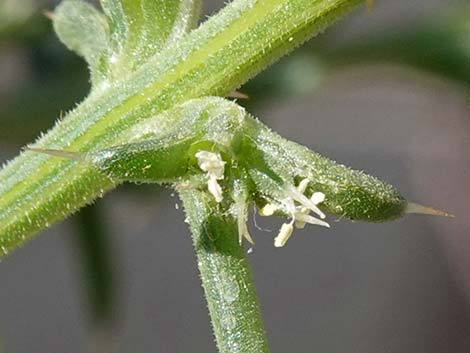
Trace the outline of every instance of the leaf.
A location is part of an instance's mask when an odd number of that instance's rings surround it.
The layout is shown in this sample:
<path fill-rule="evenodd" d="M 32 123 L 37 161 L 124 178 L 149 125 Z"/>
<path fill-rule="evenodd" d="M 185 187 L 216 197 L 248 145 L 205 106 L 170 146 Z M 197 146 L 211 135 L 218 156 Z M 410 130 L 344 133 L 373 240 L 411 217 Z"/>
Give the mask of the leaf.
<path fill-rule="evenodd" d="M 113 49 L 113 63 L 121 72 L 123 68 L 134 70 L 149 58 L 153 56 L 170 44 L 179 40 L 194 27 L 197 22 L 200 6 L 200 0 L 102 0 L 101 3 L 105 13 L 109 20 Z"/>
<path fill-rule="evenodd" d="M 92 85 L 95 89 L 102 81 L 118 81 L 138 68 L 150 58 L 158 53 L 169 45 L 179 40 L 193 28 L 197 22 L 201 0 L 121 0 L 102 0 L 102 6 L 106 15 L 101 13 L 91 5 L 81 0 L 65 0 L 55 10 L 53 21 L 55 30 L 60 40 L 70 49 L 85 58 L 90 68 Z"/>
<path fill-rule="evenodd" d="M 60 39 L 68 48 L 84 58 L 87 62 L 89 66 L 93 85 L 104 79 L 107 71 L 105 62 L 107 55 L 109 44 L 109 27 L 105 17 L 96 9 L 92 5 L 80 0 L 65 0 L 56 9 L 54 13 L 53 20 L 54 29 Z"/>

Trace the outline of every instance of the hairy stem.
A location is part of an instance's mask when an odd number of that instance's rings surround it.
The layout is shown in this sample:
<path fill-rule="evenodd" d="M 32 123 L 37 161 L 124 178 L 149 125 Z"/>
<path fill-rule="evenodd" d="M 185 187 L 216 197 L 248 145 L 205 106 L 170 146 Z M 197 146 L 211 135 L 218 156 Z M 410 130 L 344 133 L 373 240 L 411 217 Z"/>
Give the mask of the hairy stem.
<path fill-rule="evenodd" d="M 190 226 L 197 257 L 198 265 L 218 348 L 220 353 L 268 353 L 268 348 L 259 309 L 257 297 L 248 263 L 244 249 L 239 243 L 236 221 L 224 212 L 220 211 L 206 192 L 190 189 L 188 190 L 179 190 L 180 196 L 184 204 L 188 222 Z"/>
<path fill-rule="evenodd" d="M 41 147 L 79 151 L 94 150 L 129 140 L 129 130 L 139 122 L 188 99 L 209 95 L 224 95 L 245 82 L 271 63 L 323 29 L 363 0 L 235 0 L 218 14 L 210 19 L 182 40 L 166 49 L 150 60 L 137 71 L 93 90 L 89 97 L 36 143 L 34 147 Z M 66 217 L 81 207 L 115 186 L 113 182 L 88 165 L 25 151 L 0 172 L 0 256 L 20 245 L 35 233 Z"/>

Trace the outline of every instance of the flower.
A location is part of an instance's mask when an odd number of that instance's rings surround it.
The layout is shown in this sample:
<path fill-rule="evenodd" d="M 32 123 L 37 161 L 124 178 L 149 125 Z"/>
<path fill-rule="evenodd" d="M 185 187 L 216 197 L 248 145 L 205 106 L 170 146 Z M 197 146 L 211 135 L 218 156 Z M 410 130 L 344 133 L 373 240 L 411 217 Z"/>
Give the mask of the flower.
<path fill-rule="evenodd" d="M 224 168 L 226 162 L 222 160 L 220 153 L 215 153 L 207 151 L 200 151 L 195 154 L 195 156 L 198 160 L 198 164 L 201 170 L 207 172 L 208 182 L 208 190 L 215 198 L 216 202 L 220 203 L 223 199 L 222 189 L 218 182 L 220 180 L 224 178 Z"/>
<path fill-rule="evenodd" d="M 304 195 L 309 182 L 309 179 L 303 179 L 296 188 L 289 184 L 285 189 L 285 198 L 282 199 L 275 203 L 269 203 L 262 208 L 259 213 L 264 216 L 268 216 L 272 215 L 277 211 L 281 211 L 291 216 L 291 221 L 282 225 L 279 232 L 274 241 L 275 247 L 283 247 L 293 233 L 294 227 L 300 229 L 304 228 L 307 223 L 326 227 L 330 227 L 328 223 L 324 221 L 325 215 L 317 206 L 325 200 L 325 195 L 321 192 L 314 192 L 310 198 Z M 310 212 L 315 213 L 319 218 L 310 215 Z"/>

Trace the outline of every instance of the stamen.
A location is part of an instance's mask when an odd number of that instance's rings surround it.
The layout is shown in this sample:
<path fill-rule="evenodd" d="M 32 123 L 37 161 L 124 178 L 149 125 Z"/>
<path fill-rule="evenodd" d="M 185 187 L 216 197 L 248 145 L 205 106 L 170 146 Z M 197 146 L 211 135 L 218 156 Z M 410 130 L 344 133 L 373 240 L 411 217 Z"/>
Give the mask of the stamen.
<path fill-rule="evenodd" d="M 296 188 L 292 187 L 292 186 L 288 188 L 288 193 L 290 194 L 290 198 L 283 200 L 282 203 L 286 212 L 292 215 L 292 219 L 291 225 L 294 224 L 296 228 L 303 229 L 307 223 L 326 227 L 330 227 L 328 223 L 309 215 L 310 211 L 312 211 L 319 215 L 322 219 L 326 216 L 315 206 L 324 201 L 325 195 L 320 192 L 315 192 L 310 199 L 303 195 L 308 185 L 308 179 L 303 179 Z M 286 238 L 278 235 L 277 244 L 284 244 L 291 235 L 290 233 Z M 283 226 L 286 229 L 281 229 L 280 234 L 287 234 L 287 228 Z M 299 206 L 295 205 L 294 200 L 302 205 Z"/>
<path fill-rule="evenodd" d="M 266 204 L 263 208 L 259 210 L 259 214 L 262 216 L 272 216 L 279 208 L 277 205 L 273 204 Z"/>
<path fill-rule="evenodd" d="M 208 190 L 214 197 L 217 203 L 219 203 L 223 200 L 222 189 L 220 185 L 218 183 L 216 178 L 212 176 L 210 176 L 208 182 Z"/>
<path fill-rule="evenodd" d="M 313 193 L 310 199 L 315 205 L 317 205 L 321 203 L 325 200 L 325 194 L 321 192 L 316 192 L 314 193 Z"/>
<path fill-rule="evenodd" d="M 238 227 L 239 239 L 239 243 L 242 244 L 242 239 L 245 238 L 249 243 L 253 245 L 255 244 L 248 230 L 246 223 L 246 219 L 240 218 L 237 219 Z"/>
<path fill-rule="evenodd" d="M 287 190 L 289 196 L 294 200 L 298 202 L 303 206 L 306 207 L 318 215 L 322 219 L 326 218 L 325 214 L 318 208 L 314 202 L 298 191 L 295 187 L 289 186 Z"/>
<path fill-rule="evenodd" d="M 298 216 L 301 214 L 305 214 L 308 215 L 310 211 L 309 209 L 305 207 L 301 207 L 299 212 L 295 214 L 295 220 L 294 224 L 297 229 L 303 229 L 307 223 L 303 221 L 300 220 Z"/>
<path fill-rule="evenodd" d="M 300 222 L 323 226 L 329 228 L 330 226 L 327 222 L 323 221 L 304 213 L 303 213 L 300 212 L 295 214 L 295 220 Z"/>
<path fill-rule="evenodd" d="M 292 217 L 291 222 L 283 224 L 274 240 L 275 247 L 283 247 L 291 236 L 295 227 L 300 229 L 304 228 L 307 223 L 322 226 L 329 228 L 331 226 L 326 222 L 310 215 L 311 210 L 321 218 L 325 218 L 325 214 L 316 206 L 325 200 L 325 194 L 321 192 L 314 192 L 310 198 L 306 197 L 304 194 L 307 189 L 309 183 L 309 179 L 305 178 L 300 181 L 296 188 L 294 185 L 287 185 L 284 189 L 284 198 L 276 198 L 275 202 L 266 204 L 259 212 L 261 216 L 268 216 L 273 215 L 276 211 L 280 210 L 284 213 Z"/>
<path fill-rule="evenodd" d="M 309 181 L 309 179 L 305 178 L 298 184 L 297 189 L 301 194 L 304 194 L 308 185 Z"/>
<path fill-rule="evenodd" d="M 235 202 L 233 208 L 233 213 L 237 221 L 239 240 L 240 246 L 244 237 L 250 244 L 254 245 L 254 241 L 249 233 L 247 225 L 248 211 L 248 205 L 243 193 L 241 192 L 235 194 L 234 200 Z"/>
<path fill-rule="evenodd" d="M 224 167 L 226 162 L 222 160 L 220 154 L 207 151 L 200 151 L 195 154 L 196 159 L 197 158 L 200 169 L 206 172 L 209 179 L 208 182 L 208 190 L 215 198 L 216 202 L 220 203 L 223 199 L 222 189 L 216 180 L 220 180 L 224 178 Z"/>
<path fill-rule="evenodd" d="M 289 223 L 284 223 L 281 227 L 279 233 L 274 240 L 274 246 L 277 247 L 283 247 L 291 236 L 293 231 L 293 221 Z"/>

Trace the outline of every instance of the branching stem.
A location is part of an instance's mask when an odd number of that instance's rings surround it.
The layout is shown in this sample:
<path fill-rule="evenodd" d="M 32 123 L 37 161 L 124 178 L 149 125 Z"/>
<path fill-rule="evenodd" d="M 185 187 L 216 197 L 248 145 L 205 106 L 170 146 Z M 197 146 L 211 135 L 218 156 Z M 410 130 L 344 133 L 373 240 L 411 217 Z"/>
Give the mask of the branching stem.
<path fill-rule="evenodd" d="M 190 226 L 197 257 L 198 265 L 213 327 L 216 340 L 220 353 L 269 353 L 260 313 L 257 297 L 248 263 L 244 249 L 239 243 L 236 221 L 218 209 L 213 200 L 206 192 L 192 189 L 187 190 L 181 189 L 179 192 L 185 208 L 188 222 Z"/>
<path fill-rule="evenodd" d="M 32 147 L 85 151 L 94 150 L 122 143 L 130 139 L 129 130 L 139 122 L 189 99 L 209 95 L 224 95 L 245 82 L 271 63 L 332 23 L 364 0 L 235 0 L 219 13 L 179 42 L 164 50 L 133 73 L 121 77 L 108 85 L 104 83 L 92 91 L 89 97 Z M 27 151 L 8 164 L 0 173 L 0 257 L 20 245 L 31 236 L 55 222 L 63 219 L 108 190 L 115 187 L 114 183 L 89 166 Z"/>

